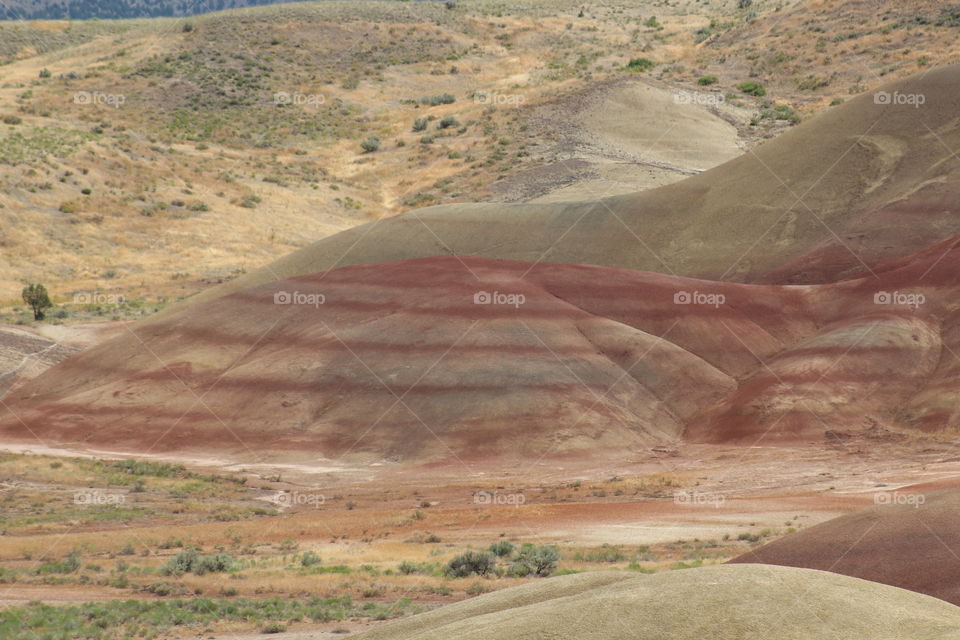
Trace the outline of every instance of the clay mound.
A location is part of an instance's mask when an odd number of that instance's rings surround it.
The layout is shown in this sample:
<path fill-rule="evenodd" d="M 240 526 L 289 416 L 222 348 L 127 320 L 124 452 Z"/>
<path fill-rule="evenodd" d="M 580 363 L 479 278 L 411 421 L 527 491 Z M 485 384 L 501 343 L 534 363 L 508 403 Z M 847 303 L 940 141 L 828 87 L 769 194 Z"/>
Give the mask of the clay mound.
<path fill-rule="evenodd" d="M 781 283 L 826 283 L 924 248 L 960 232 L 960 165 L 949 149 L 960 148 L 960 125 L 954 116 L 960 108 L 960 65 L 932 69 L 881 88 L 889 103 L 866 93 L 821 114 L 744 155 L 698 175 L 664 187 L 615 197 L 571 203 L 517 204 L 458 204 L 432 207 L 353 228 L 314 243 L 267 266 L 193 298 L 199 302 L 270 281 L 343 266 L 451 254 L 613 266 L 670 273 L 712 280 Z M 923 105 L 900 104 L 900 96 L 924 95 Z"/>
<path fill-rule="evenodd" d="M 832 440 L 854 431 L 893 427 L 935 431 L 959 425 L 956 400 L 960 386 L 960 366 L 953 354 L 960 353 L 960 320 L 958 292 L 960 285 L 960 242 L 952 239 L 911 257 L 877 267 L 873 275 L 815 288 L 817 331 L 770 357 L 758 356 L 762 363 L 753 374 L 741 380 L 737 391 L 690 423 L 685 433 L 689 440 L 746 444 L 812 437 L 819 433 Z"/>
<path fill-rule="evenodd" d="M 646 272 L 590 266 L 444 257 L 350 267 L 263 285 L 147 323 L 70 359 L 27 384 L 5 399 L 12 413 L 0 414 L 0 434 L 9 441 L 33 441 L 125 451 L 211 451 L 241 456 L 275 453 L 286 459 L 402 460 L 406 462 L 486 460 L 507 463 L 561 456 L 627 459 L 655 444 L 678 440 L 757 443 L 821 441 L 825 433 L 855 425 L 941 429 L 953 423 L 914 423 L 924 406 L 908 404 L 930 385 L 937 389 L 955 382 L 956 366 L 941 364 L 944 335 L 953 340 L 959 302 L 960 242 L 952 242 L 864 279 L 807 287 L 713 283 Z M 926 297 L 923 305 L 877 304 L 877 294 L 906 293 L 910 282 Z"/>
<path fill-rule="evenodd" d="M 960 609 L 942 601 L 884 585 L 823 572 L 771 566 L 721 565 L 631 578 L 615 572 L 553 578 L 483 596 L 379 627 L 356 637 L 366 640 L 490 640 L 526 638 L 568 638 L 610 640 L 645 638 L 661 640 L 768 640 L 772 638 L 787 640 L 945 640 L 955 638 L 960 624 Z"/>
<path fill-rule="evenodd" d="M 936 597 L 960 605 L 960 487 L 927 493 L 914 493 L 910 490 L 878 493 L 878 500 L 885 503 L 822 523 L 758 548 L 731 561 L 735 563 L 760 563 L 819 569 L 891 585 Z"/>
<path fill-rule="evenodd" d="M 723 337 L 702 332 L 704 318 L 691 312 L 676 322 L 676 279 L 653 274 L 571 265 L 531 264 L 480 259 L 432 258 L 397 263 L 351 267 L 258 287 L 153 323 L 76 356 L 26 386 L 9 401 L 16 416 L 4 416 L 0 429 L 8 439 L 30 439 L 32 434 L 64 444 L 140 450 L 296 451 L 313 458 L 352 456 L 411 460 L 492 457 L 511 459 L 582 452 L 619 454 L 679 437 L 687 420 L 734 390 L 736 384 L 729 372 L 744 372 L 752 366 L 750 353 L 725 350 Z M 749 316 L 749 309 L 772 315 L 799 303 L 772 291 L 737 308 L 722 308 L 718 314 L 762 353 L 777 351 L 798 332 L 789 322 L 761 329 Z M 293 304 L 275 304 L 284 291 L 296 299 Z"/>

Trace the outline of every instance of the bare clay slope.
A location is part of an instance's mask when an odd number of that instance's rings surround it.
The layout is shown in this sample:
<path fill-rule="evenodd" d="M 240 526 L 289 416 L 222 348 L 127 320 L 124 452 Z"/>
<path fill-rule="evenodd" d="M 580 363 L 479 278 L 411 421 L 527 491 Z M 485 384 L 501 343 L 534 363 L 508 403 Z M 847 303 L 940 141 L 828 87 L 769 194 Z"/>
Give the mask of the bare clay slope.
<path fill-rule="evenodd" d="M 553 578 L 479 597 L 374 629 L 358 637 L 364 640 L 513 640 L 517 638 L 576 638 L 586 640 L 632 640 L 640 637 L 658 640 L 769 640 L 946 640 L 954 637 L 960 621 L 960 609 L 935 599 L 888 586 L 818 571 L 768 566 L 722 565 L 636 577 L 614 574 L 604 581 L 592 574 Z"/>
<path fill-rule="evenodd" d="M 735 563 L 760 563 L 819 569 L 891 585 L 937 597 L 955 604 L 960 603 L 960 490 L 953 488 L 926 494 L 895 493 L 887 494 L 888 503 L 872 507 L 828 521 L 758 548 L 731 561 Z M 919 505 L 917 496 L 924 496 Z"/>
<path fill-rule="evenodd" d="M 479 459 L 513 464 L 567 455 L 624 459 L 651 445 L 678 439 L 751 444 L 822 440 L 826 431 L 850 431 L 873 425 L 934 430 L 957 424 L 955 409 L 926 390 L 957 387 L 957 367 L 943 354 L 957 334 L 960 242 L 953 240 L 865 278 L 818 286 L 750 285 L 701 281 L 646 272 L 592 266 L 446 257 L 347 267 L 255 287 L 157 321 L 136 325 L 127 333 L 65 361 L 4 398 L 11 411 L 0 417 L 0 435 L 7 440 L 137 451 L 218 451 L 242 457 L 272 453 L 283 459 L 397 460 L 409 463 Z M 924 304 L 877 303 L 884 291 L 923 294 Z"/>
<path fill-rule="evenodd" d="M 882 88 L 888 96 L 922 96 L 923 104 L 877 104 L 873 94 L 864 94 L 815 117 L 751 152 L 696 176 L 654 190 L 591 201 L 542 204 L 458 204 L 428 208 L 350 229 L 319 241 L 266 267 L 192 298 L 195 303 L 269 281 L 341 266 L 449 254 L 615 266 L 742 282 L 823 283 L 925 248 L 960 231 L 960 163 L 950 149 L 960 148 L 960 93 L 960 66 L 953 65 L 926 71 Z"/>

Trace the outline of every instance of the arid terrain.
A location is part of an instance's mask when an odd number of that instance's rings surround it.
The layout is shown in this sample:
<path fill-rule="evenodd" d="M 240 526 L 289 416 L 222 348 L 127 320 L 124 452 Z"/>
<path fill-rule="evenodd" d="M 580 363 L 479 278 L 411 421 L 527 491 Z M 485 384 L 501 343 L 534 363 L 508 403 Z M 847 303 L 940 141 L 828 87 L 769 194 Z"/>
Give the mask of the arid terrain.
<path fill-rule="evenodd" d="M 960 118 L 960 6 L 927 1 L 745 0 L 614 2 L 460 0 L 453 2 L 323 1 L 240 8 L 112 2 L 99 9 L 130 20 L 0 20 L 0 638 L 15 640 L 243 638 L 411 640 L 626 639 L 955 640 L 960 629 Z M 23 0 L 5 10 L 43 12 L 53 5 Z"/>

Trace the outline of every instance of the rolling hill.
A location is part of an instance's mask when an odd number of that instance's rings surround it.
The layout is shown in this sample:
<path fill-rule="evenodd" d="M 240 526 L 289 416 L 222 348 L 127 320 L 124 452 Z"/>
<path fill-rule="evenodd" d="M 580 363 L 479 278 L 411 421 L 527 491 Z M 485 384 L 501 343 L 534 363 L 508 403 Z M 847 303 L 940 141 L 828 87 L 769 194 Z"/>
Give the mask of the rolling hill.
<path fill-rule="evenodd" d="M 450 254 L 532 261 L 570 262 L 656 271 L 703 279 L 755 283 L 806 284 L 833 282 L 922 250 L 960 232 L 957 204 L 960 164 L 952 149 L 960 147 L 960 130 L 954 117 L 960 104 L 954 88 L 960 83 L 960 65 L 927 71 L 882 87 L 882 96 L 924 96 L 922 105 L 888 104 L 868 93 L 813 118 L 740 157 L 680 182 L 638 193 L 570 203 L 530 204 L 457 204 L 423 209 L 358 227 L 333 235 L 196 298 L 197 303 L 257 284 L 341 266 Z"/>
<path fill-rule="evenodd" d="M 523 638 L 575 637 L 587 640 L 626 640 L 640 637 L 661 640 L 692 640 L 707 637 L 719 640 L 764 640 L 773 637 L 789 640 L 946 640 L 952 637 L 960 621 L 960 609 L 935 599 L 892 587 L 818 571 L 760 565 L 721 565 L 637 577 L 610 572 L 555 578 L 494 593 L 396 622 L 357 636 L 363 640 L 487 640 Z"/>

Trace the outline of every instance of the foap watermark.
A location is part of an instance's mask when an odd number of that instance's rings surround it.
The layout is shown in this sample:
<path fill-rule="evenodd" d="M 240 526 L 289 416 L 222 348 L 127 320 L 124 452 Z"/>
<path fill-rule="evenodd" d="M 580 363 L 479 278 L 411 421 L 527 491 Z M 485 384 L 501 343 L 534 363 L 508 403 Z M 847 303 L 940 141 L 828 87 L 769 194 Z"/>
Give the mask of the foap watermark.
<path fill-rule="evenodd" d="M 97 291 L 76 292 L 73 297 L 73 304 L 78 304 L 119 305 L 123 305 L 126 301 L 125 296 L 121 294 L 110 294 Z"/>
<path fill-rule="evenodd" d="M 902 505 L 911 506 L 918 508 L 925 503 L 926 499 L 924 494 L 917 494 L 894 492 L 879 492 L 874 494 L 874 503 L 877 505 Z"/>
<path fill-rule="evenodd" d="M 282 507 L 311 506 L 318 508 L 324 504 L 326 500 L 324 495 L 316 492 L 289 491 L 284 491 L 275 496 L 275 502 Z"/>
<path fill-rule="evenodd" d="M 476 92 L 473 97 L 476 104 L 499 106 L 520 106 L 525 102 L 525 98 L 522 94 L 491 92 Z"/>
<path fill-rule="evenodd" d="M 508 305 L 516 308 L 525 303 L 525 298 L 524 294 L 514 293 L 504 293 L 496 291 L 492 292 L 482 291 L 478 291 L 473 296 L 473 303 L 479 305 Z"/>
<path fill-rule="evenodd" d="M 725 97 L 722 93 L 708 92 L 698 92 L 679 90 L 673 94 L 674 103 L 680 105 L 718 106 L 725 102 Z"/>
<path fill-rule="evenodd" d="M 681 506 L 711 506 L 715 508 L 719 508 L 725 503 L 726 499 L 724 495 L 716 493 L 695 491 L 691 492 L 681 491 L 675 493 L 673 497 L 674 503 Z"/>
<path fill-rule="evenodd" d="M 85 91 L 78 91 L 73 94 L 73 103 L 81 105 L 103 105 L 112 107 L 118 110 L 126 101 L 126 96 L 122 94 L 113 94 L 96 91 L 91 92 Z"/>
<path fill-rule="evenodd" d="M 473 503 L 479 505 L 493 505 L 500 506 L 504 505 L 517 506 L 525 504 L 525 495 L 521 493 L 514 493 L 504 494 L 496 492 L 480 491 L 473 494 Z"/>
<path fill-rule="evenodd" d="M 292 292 L 282 291 L 274 292 L 274 304 L 281 305 L 306 305 L 318 307 L 326 302 L 325 294 L 313 293 L 305 293 L 297 291 Z"/>
<path fill-rule="evenodd" d="M 322 94 L 310 94 L 283 92 L 277 92 L 273 94 L 273 101 L 275 105 L 303 105 L 318 106 L 326 103 L 326 97 Z"/>
<path fill-rule="evenodd" d="M 874 304 L 885 305 L 908 306 L 915 309 L 926 302 L 926 298 L 924 294 L 920 293 L 903 292 L 897 291 L 892 292 L 882 291 L 874 293 Z"/>
<path fill-rule="evenodd" d="M 875 105 L 903 105 L 912 106 L 918 108 L 925 103 L 926 99 L 925 94 L 915 93 L 902 93 L 898 91 L 891 92 L 879 91 L 873 95 Z"/>
<path fill-rule="evenodd" d="M 679 291 L 675 293 L 673 298 L 674 304 L 683 305 L 698 305 L 713 306 L 717 308 L 725 303 L 726 299 L 724 294 L 720 293 L 711 293 L 695 291 L 691 292 L 685 291 Z"/>
<path fill-rule="evenodd" d="M 74 493 L 73 499 L 74 504 L 88 506 L 104 506 L 125 504 L 126 500 L 126 495 L 121 493 L 117 493 L 94 490 L 84 490 Z"/>

